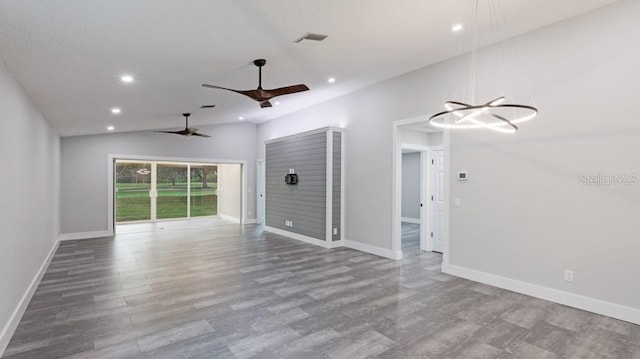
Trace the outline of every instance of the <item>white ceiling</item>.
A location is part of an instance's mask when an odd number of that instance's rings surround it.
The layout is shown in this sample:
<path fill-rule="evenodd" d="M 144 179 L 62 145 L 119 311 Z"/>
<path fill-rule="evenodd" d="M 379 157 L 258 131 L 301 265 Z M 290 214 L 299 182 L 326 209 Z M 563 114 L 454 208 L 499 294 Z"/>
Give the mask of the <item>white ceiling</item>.
<path fill-rule="evenodd" d="M 104 133 L 107 125 L 115 125 L 116 132 L 179 127 L 183 124 L 182 112 L 192 111 L 191 123 L 197 125 L 237 122 L 240 115 L 255 123 L 263 122 L 450 57 L 460 42 L 450 26 L 463 20 L 468 0 L 142 0 L 106 1 L 102 0 L 0 0 L 0 56 L 38 107 L 62 136 Z M 511 37 L 616 1 L 610 0 L 510 0 L 501 2 L 501 10 L 508 19 Z M 272 88 L 301 83 L 307 84 L 312 91 L 278 98 L 280 106 L 262 110 L 253 100 L 230 92 L 201 88 L 199 84 L 206 83 L 240 89 L 257 88 L 257 72 L 251 61 L 257 58 L 266 58 L 268 62 L 263 72 L 263 87 Z M 294 39 L 309 31 L 330 35 L 324 42 L 293 43 Z M 135 76 L 136 82 L 123 85 L 118 78 L 125 73 Z M 109 110 L 113 107 L 122 107 L 122 113 L 115 117 Z M 216 109 L 199 110 L 199 105 L 216 104 Z M 329 76 L 336 76 L 336 84 L 326 83 Z"/>

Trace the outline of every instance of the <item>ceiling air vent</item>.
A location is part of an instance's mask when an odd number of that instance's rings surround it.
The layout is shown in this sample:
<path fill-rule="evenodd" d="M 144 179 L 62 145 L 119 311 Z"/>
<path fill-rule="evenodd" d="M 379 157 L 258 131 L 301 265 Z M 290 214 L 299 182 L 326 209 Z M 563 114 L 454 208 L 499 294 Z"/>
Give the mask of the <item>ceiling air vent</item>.
<path fill-rule="evenodd" d="M 293 41 L 294 43 L 298 43 L 304 40 L 321 41 L 325 40 L 328 36 L 328 35 L 319 34 L 315 33 L 307 32 L 305 34 Z"/>

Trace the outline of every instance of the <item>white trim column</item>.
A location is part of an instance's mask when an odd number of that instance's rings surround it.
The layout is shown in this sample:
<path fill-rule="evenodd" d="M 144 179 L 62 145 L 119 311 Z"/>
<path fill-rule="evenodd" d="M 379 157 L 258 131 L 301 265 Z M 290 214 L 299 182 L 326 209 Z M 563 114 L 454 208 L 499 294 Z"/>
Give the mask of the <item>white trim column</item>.
<path fill-rule="evenodd" d="M 333 221 L 333 149 L 333 135 L 334 131 L 330 130 L 326 131 L 327 138 L 326 147 L 326 205 L 326 212 L 325 216 L 326 220 L 325 225 L 326 228 L 325 239 L 329 245 L 332 241 Z"/>
<path fill-rule="evenodd" d="M 190 208 L 191 200 L 191 165 L 189 162 L 187 165 L 187 219 L 191 218 Z M 203 171 L 203 177 L 204 175 L 204 169 Z"/>
<path fill-rule="evenodd" d="M 152 161 L 151 166 L 151 189 L 149 193 L 150 201 L 151 201 L 150 206 L 150 221 L 157 221 L 157 198 L 158 194 L 157 189 L 157 163 Z"/>

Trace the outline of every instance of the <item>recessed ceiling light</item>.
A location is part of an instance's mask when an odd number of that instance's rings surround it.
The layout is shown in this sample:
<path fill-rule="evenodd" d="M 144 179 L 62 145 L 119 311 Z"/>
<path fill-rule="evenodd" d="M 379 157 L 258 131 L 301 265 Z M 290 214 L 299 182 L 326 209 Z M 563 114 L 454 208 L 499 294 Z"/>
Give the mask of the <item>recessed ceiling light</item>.
<path fill-rule="evenodd" d="M 121 113 L 121 109 L 119 108 L 112 108 L 111 111 L 112 114 L 119 114 Z"/>
<path fill-rule="evenodd" d="M 244 120 L 244 117 L 240 116 L 239 118 L 238 116 L 238 120 Z"/>
<path fill-rule="evenodd" d="M 280 103 L 279 101 L 278 101 L 277 101 L 274 103 L 276 106 L 281 104 Z"/>
<path fill-rule="evenodd" d="M 463 29 L 463 25 L 461 24 L 456 24 L 452 26 L 452 31 L 457 32 L 461 31 Z"/>
<path fill-rule="evenodd" d="M 124 75 L 120 78 L 123 83 L 129 83 L 133 82 L 134 78 L 130 75 Z"/>
<path fill-rule="evenodd" d="M 107 130 L 110 131 L 116 130 L 115 129 L 115 127 L 113 126 L 107 126 Z"/>
<path fill-rule="evenodd" d="M 328 80 L 329 83 L 333 83 L 337 80 L 333 77 L 330 77 Z"/>

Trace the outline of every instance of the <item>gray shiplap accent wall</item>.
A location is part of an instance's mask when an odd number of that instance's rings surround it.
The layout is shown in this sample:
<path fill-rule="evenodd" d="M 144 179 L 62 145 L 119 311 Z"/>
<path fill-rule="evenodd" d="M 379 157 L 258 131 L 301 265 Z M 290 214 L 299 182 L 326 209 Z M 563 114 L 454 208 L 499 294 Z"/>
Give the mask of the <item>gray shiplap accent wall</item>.
<path fill-rule="evenodd" d="M 280 141 L 267 143 L 265 160 L 266 168 L 266 194 L 265 198 L 266 214 L 266 226 L 291 232 L 326 241 L 326 213 L 327 135 L 325 131 L 286 139 Z M 298 185 L 286 185 L 284 179 L 290 168 L 294 168 L 298 178 Z M 293 227 L 285 227 L 285 220 L 293 220 Z"/>
<path fill-rule="evenodd" d="M 341 230 L 341 175 L 342 177 L 341 169 L 342 153 L 341 149 L 342 143 L 342 133 L 335 131 L 333 134 L 333 176 L 332 211 L 332 241 L 338 241 L 342 238 L 340 236 Z M 333 234 L 333 228 L 338 228 L 338 234 Z"/>

